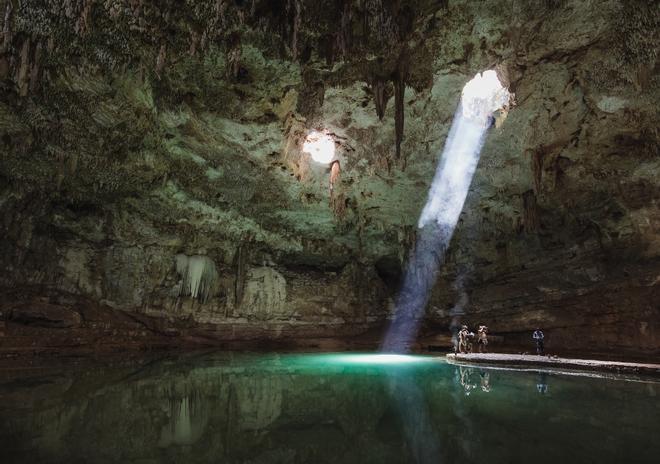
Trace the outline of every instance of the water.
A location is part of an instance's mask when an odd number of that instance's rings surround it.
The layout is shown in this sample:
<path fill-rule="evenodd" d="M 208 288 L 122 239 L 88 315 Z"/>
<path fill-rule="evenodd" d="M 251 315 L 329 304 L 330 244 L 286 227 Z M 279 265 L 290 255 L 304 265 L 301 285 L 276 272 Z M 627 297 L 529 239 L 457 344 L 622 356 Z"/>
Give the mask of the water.
<path fill-rule="evenodd" d="M 61 368 L 17 372 L 0 371 L 0 454 L 2 462 L 133 463 L 408 463 L 413 462 L 474 463 L 584 463 L 659 462 L 660 383 L 652 379 L 609 379 L 561 374 L 458 367 L 432 357 L 330 354 L 292 355 L 218 353 L 157 360 L 137 366 Z"/>

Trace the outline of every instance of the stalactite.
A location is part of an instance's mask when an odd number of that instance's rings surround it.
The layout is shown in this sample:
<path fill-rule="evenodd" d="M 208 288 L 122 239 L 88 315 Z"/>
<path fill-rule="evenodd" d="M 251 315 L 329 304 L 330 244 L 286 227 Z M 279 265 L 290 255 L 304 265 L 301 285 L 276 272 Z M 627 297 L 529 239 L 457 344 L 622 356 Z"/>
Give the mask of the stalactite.
<path fill-rule="evenodd" d="M 80 13 L 76 22 L 75 29 L 76 33 L 80 35 L 85 35 L 91 28 L 91 12 L 93 4 L 93 0 L 84 0 Z"/>
<path fill-rule="evenodd" d="M 13 1 L 8 1 L 6 5 L 5 13 L 4 17 L 3 34 L 3 40 L 2 51 L 3 53 L 9 50 L 11 44 L 12 38 L 12 23 L 13 5 Z"/>
<path fill-rule="evenodd" d="M 238 31 L 234 31 L 230 36 L 227 57 L 227 76 L 228 80 L 236 80 L 239 74 L 242 49 L 240 33 Z"/>
<path fill-rule="evenodd" d="M 375 104 L 376 112 L 380 120 L 382 120 L 384 116 L 389 98 L 390 98 L 390 94 L 388 86 L 388 81 L 379 77 L 374 77 L 372 80 L 372 90 Z"/>
<path fill-rule="evenodd" d="M 156 61 L 156 66 L 155 70 L 157 75 L 160 79 L 161 73 L 165 66 L 166 58 L 166 44 L 162 43 L 159 50 Z"/>
<path fill-rule="evenodd" d="M 242 303 L 245 291 L 245 286 L 247 273 L 249 249 L 247 243 L 243 243 L 237 248 L 235 259 L 236 272 L 235 279 L 235 300 L 234 305 L 237 309 Z"/>
<path fill-rule="evenodd" d="M 536 152 L 532 152 L 531 155 L 532 172 L 534 181 L 535 189 L 537 193 L 541 191 L 541 185 L 543 169 L 543 152 L 538 151 Z"/>
<path fill-rule="evenodd" d="M 316 96 L 319 108 L 323 107 L 325 96 L 325 86 L 323 81 L 317 81 L 314 86 L 314 92 Z"/>
<path fill-rule="evenodd" d="M 404 107 L 405 91 L 409 70 L 409 58 L 408 51 L 405 47 L 401 52 L 397 63 L 397 67 L 393 76 L 395 99 L 395 123 L 396 145 L 396 158 L 400 160 L 401 150 L 401 144 L 403 139 L 404 125 Z"/>
<path fill-rule="evenodd" d="M 284 9 L 284 13 L 283 17 L 284 19 L 281 25 L 282 29 L 282 37 L 284 41 L 288 42 L 290 38 L 291 34 L 289 29 L 291 26 L 290 24 L 291 20 L 290 20 L 292 12 L 292 2 L 296 0 L 286 0 L 286 4 Z"/>
<path fill-rule="evenodd" d="M 336 160 L 332 162 L 330 170 L 331 170 L 329 184 L 330 195 L 332 196 L 333 195 L 334 187 L 340 176 L 340 161 Z"/>
<path fill-rule="evenodd" d="M 200 34 L 192 28 L 190 31 L 190 42 L 189 51 L 188 51 L 190 56 L 194 56 L 197 54 L 197 50 L 200 42 Z"/>
<path fill-rule="evenodd" d="M 219 22 L 223 28 L 226 26 L 225 15 L 228 5 L 227 0 L 217 0 L 215 10 L 215 23 Z"/>
<path fill-rule="evenodd" d="M 332 66 L 335 61 L 335 44 L 334 37 L 330 34 L 323 34 L 319 39 L 318 46 L 319 52 L 325 60 L 327 66 Z"/>
<path fill-rule="evenodd" d="M 417 229 L 414 227 L 409 225 L 405 225 L 397 230 L 398 252 L 398 256 L 400 264 L 405 264 L 405 260 L 409 255 L 416 245 L 417 239 Z"/>
<path fill-rule="evenodd" d="M 536 196 L 533 190 L 528 190 L 522 194 L 523 204 L 523 222 L 525 233 L 533 233 L 539 230 L 540 222 L 537 201 Z"/>
<path fill-rule="evenodd" d="M 565 170 L 571 163 L 570 159 L 567 158 L 557 154 L 552 163 L 553 179 L 553 187 L 555 190 L 561 187 L 565 174 Z"/>
<path fill-rule="evenodd" d="M 294 0 L 294 17 L 292 31 L 292 41 L 291 48 L 294 62 L 298 56 L 298 36 L 300 31 L 300 27 L 302 19 L 302 0 Z"/>
<path fill-rule="evenodd" d="M 331 195 L 330 202 L 330 206 L 332 210 L 334 215 L 337 219 L 341 221 L 345 218 L 349 202 L 348 197 L 347 199 L 345 195 L 342 191 L 341 193 L 335 195 Z"/>
<path fill-rule="evenodd" d="M 352 26 L 352 10 L 350 1 L 344 1 L 340 19 L 340 29 L 338 35 L 339 48 L 341 51 L 343 59 L 347 59 L 352 43 L 352 35 L 353 31 Z"/>
<path fill-rule="evenodd" d="M 39 82 L 40 71 L 42 50 L 43 48 L 43 41 L 39 40 L 36 44 L 32 66 L 30 72 L 30 81 L 29 90 L 31 93 L 35 93 L 37 89 Z"/>
<path fill-rule="evenodd" d="M 24 97 L 28 95 L 29 87 L 29 79 L 30 61 L 29 63 L 31 39 L 28 36 L 23 42 L 20 54 L 20 61 L 16 76 L 16 82 L 18 89 L 19 96 Z"/>

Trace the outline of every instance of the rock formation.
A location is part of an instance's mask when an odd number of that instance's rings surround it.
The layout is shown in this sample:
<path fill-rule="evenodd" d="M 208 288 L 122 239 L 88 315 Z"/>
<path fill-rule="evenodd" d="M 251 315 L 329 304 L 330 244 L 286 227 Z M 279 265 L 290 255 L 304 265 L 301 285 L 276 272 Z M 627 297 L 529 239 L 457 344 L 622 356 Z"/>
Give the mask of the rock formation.
<path fill-rule="evenodd" d="M 524 344 L 536 324 L 545 328 L 549 348 L 653 355 L 660 351 L 660 160 L 658 146 L 658 37 L 660 13 L 652 0 L 549 1 L 325 0 L 185 0 L 81 0 L 1 1 L 3 29 L 0 53 L 0 235 L 0 348 L 4 352 L 172 345 L 182 343 L 340 338 L 370 338 L 387 320 L 435 167 L 464 84 L 477 72 L 495 68 L 517 101 L 507 114 L 498 115 L 486 142 L 475 179 L 427 309 L 423 337 L 447 332 L 452 309 L 463 300 L 466 321 L 485 324 L 511 344 Z M 334 137 L 342 172 L 328 200 L 329 168 L 315 163 L 301 149 L 306 133 L 323 129 Z M 191 287 L 193 267 L 201 279 Z"/>

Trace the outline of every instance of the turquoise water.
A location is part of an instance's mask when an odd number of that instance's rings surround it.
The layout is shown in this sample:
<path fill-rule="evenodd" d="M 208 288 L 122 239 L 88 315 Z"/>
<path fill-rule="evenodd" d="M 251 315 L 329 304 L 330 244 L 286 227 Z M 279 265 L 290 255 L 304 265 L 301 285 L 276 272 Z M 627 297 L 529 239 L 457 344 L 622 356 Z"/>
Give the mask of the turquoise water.
<path fill-rule="evenodd" d="M 335 354 L 280 355 L 219 353 L 154 360 L 134 366 L 58 368 L 0 372 L 0 462 L 135 463 L 443 463 L 586 463 L 659 462 L 660 383 L 652 379 L 611 379 L 556 373 L 458 367 L 432 357 Z"/>

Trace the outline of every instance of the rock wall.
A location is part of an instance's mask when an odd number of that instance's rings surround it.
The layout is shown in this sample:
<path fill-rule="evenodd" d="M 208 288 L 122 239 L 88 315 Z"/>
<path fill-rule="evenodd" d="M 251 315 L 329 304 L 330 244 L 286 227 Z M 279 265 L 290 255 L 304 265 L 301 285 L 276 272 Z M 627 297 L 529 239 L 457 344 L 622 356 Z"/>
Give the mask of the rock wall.
<path fill-rule="evenodd" d="M 0 60 L 0 145 L 1 273 L 4 347 L 30 346 L 29 333 L 36 326 L 69 324 L 89 332 L 95 315 L 127 336 L 149 332 L 139 344 L 174 343 L 173 339 L 218 340 L 347 337 L 386 325 L 409 250 L 415 245 L 415 226 L 464 84 L 477 72 L 495 67 L 516 101 L 489 132 L 477 173 L 427 311 L 425 337 L 446 332 L 452 308 L 472 324 L 483 321 L 512 344 L 522 344 L 536 324 L 547 330 L 549 348 L 658 354 L 660 249 L 658 126 L 658 9 L 649 1 L 399 2 L 329 2 L 321 8 L 303 0 L 293 9 L 270 2 L 188 2 L 185 9 L 165 1 L 115 2 L 1 2 L 5 30 Z M 325 128 L 335 139 L 342 172 L 330 194 L 328 168 L 312 162 L 300 149 L 306 132 Z M 175 262 L 178 255 L 204 257 L 218 273 L 204 299 L 186 293 Z M 66 347 L 67 336 L 117 346 L 111 334 L 86 336 L 54 334 Z"/>

